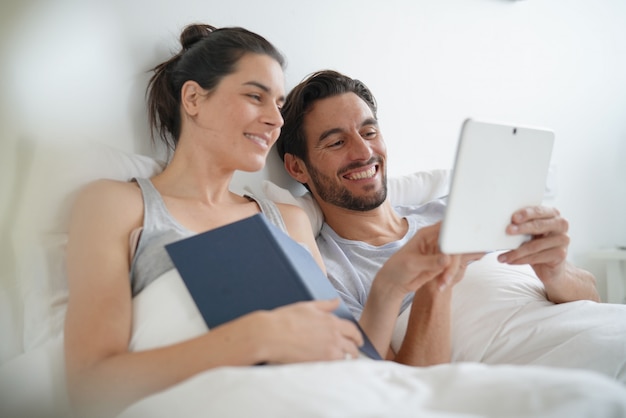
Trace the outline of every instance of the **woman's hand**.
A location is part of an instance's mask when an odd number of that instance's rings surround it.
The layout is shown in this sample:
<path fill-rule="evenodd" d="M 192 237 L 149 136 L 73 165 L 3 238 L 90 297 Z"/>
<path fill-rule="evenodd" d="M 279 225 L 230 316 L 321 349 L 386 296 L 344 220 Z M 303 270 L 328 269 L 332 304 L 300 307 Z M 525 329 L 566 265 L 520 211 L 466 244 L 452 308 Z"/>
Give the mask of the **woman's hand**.
<path fill-rule="evenodd" d="M 267 340 L 267 351 L 263 357 L 270 363 L 288 363 L 308 361 L 318 361 L 341 360 L 348 358 L 357 358 L 359 354 L 359 348 L 363 343 L 363 338 L 361 332 L 355 324 L 348 320 L 340 318 L 333 313 L 339 306 L 339 299 L 295 303 L 269 311 L 262 312 L 261 326 L 256 328 L 261 334 L 256 337 Z"/>

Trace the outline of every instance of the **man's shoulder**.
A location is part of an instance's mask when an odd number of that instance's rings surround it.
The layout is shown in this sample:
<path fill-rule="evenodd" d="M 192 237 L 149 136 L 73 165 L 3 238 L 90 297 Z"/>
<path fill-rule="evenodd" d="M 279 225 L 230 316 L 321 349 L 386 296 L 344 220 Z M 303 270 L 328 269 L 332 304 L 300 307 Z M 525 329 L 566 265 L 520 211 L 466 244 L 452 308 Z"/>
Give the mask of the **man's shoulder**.
<path fill-rule="evenodd" d="M 439 199 L 433 200 L 420 205 L 411 206 L 405 205 L 398 205 L 394 206 L 394 210 L 402 217 L 411 217 L 409 216 L 435 218 L 436 220 L 440 220 L 445 212 L 446 204 L 445 198 L 441 198 Z"/>

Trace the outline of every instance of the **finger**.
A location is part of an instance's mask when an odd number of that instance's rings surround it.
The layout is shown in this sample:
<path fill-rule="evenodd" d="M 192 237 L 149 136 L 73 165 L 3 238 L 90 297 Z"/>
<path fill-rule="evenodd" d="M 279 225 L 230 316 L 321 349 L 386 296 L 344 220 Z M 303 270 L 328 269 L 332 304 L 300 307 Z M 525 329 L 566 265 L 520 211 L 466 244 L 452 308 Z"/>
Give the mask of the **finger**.
<path fill-rule="evenodd" d="M 560 212 L 556 208 L 544 206 L 531 206 L 529 207 L 525 207 L 513 213 L 511 220 L 513 224 L 518 224 L 534 219 L 540 219 L 556 217 L 560 217 Z"/>
<path fill-rule="evenodd" d="M 460 256 L 443 254 L 436 254 L 438 255 L 424 256 L 420 257 L 418 261 L 419 263 L 419 270 L 412 282 L 414 288 L 416 285 L 420 287 L 426 283 L 437 278 L 445 282 L 443 277 L 447 277 L 446 274 L 454 275 L 454 271 L 456 270 L 455 264 Z"/>
<path fill-rule="evenodd" d="M 345 338 L 349 340 L 358 347 L 362 346 L 364 344 L 364 340 L 362 332 L 356 324 L 349 320 L 344 319 L 340 319 L 343 324 L 342 334 Z"/>
<path fill-rule="evenodd" d="M 477 261 L 483 258 L 486 254 L 485 252 L 480 252 L 482 253 L 467 253 L 462 255 L 462 261 L 464 264 L 468 264 L 474 261 Z"/>
<path fill-rule="evenodd" d="M 531 240 L 524 243 L 518 248 L 514 250 L 501 254 L 498 258 L 499 261 L 503 262 L 519 264 L 521 260 L 538 253 L 544 252 L 553 249 L 560 249 L 566 252 L 569 245 L 569 236 L 565 235 L 548 235 L 543 237 Z"/>
<path fill-rule="evenodd" d="M 439 290 L 442 291 L 451 284 L 458 273 L 461 267 L 461 265 L 465 266 L 466 264 L 462 262 L 462 256 L 460 255 L 450 256 L 450 262 L 439 277 Z"/>
<path fill-rule="evenodd" d="M 555 235 L 533 240 L 526 242 L 516 249 L 499 255 L 498 259 L 501 263 L 518 264 L 535 264 L 541 262 L 553 262 L 558 263 L 567 257 L 567 248 L 569 244 L 569 237 L 566 235 Z"/>
<path fill-rule="evenodd" d="M 536 252 L 531 254 L 510 259 L 511 260 L 506 261 L 507 264 L 518 265 L 526 264 L 533 265 L 543 264 L 552 265 L 556 265 L 564 261 L 567 256 L 567 250 L 562 247 L 555 247 L 540 252 Z"/>
<path fill-rule="evenodd" d="M 453 256 L 448 254 L 438 253 L 440 254 L 425 255 L 411 256 L 408 262 L 410 264 L 403 264 L 403 265 L 407 272 L 411 272 L 418 276 L 432 276 L 441 273 L 444 269 L 450 265 Z"/>
<path fill-rule="evenodd" d="M 319 309 L 325 312 L 332 312 L 334 311 L 339 307 L 340 303 L 340 299 L 338 298 L 333 298 L 335 299 L 321 300 L 317 300 L 310 302 L 314 305 Z"/>
<path fill-rule="evenodd" d="M 359 348 L 353 341 L 349 340 L 344 340 L 344 344 L 342 346 L 342 352 L 341 359 L 346 360 L 351 360 L 359 358 L 360 352 Z"/>
<path fill-rule="evenodd" d="M 550 233 L 558 233 L 563 234 L 567 233 L 569 225 L 566 219 L 559 217 L 553 217 L 555 218 L 539 219 L 530 220 L 519 224 L 509 224 L 507 227 L 506 232 L 513 235 L 521 234 L 534 235 L 540 235 Z"/>

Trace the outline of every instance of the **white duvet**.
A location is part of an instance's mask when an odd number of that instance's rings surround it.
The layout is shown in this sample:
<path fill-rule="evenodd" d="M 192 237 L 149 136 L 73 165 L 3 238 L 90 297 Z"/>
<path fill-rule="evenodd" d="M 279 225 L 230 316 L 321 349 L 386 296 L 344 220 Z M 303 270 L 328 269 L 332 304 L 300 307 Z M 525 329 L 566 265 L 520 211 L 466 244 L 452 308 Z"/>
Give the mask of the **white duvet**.
<path fill-rule="evenodd" d="M 492 253 L 469 267 L 465 278 L 456 288 L 453 303 L 453 356 L 456 363 L 426 368 L 417 368 L 363 359 L 355 361 L 221 369 L 203 373 L 171 389 L 143 400 L 127 410 L 121 417 L 217 416 L 308 417 L 400 417 L 406 416 L 461 417 L 477 416 L 486 417 L 626 417 L 626 387 L 613 378 L 624 380 L 624 364 L 626 360 L 626 306 L 580 302 L 555 306 L 545 301 L 541 284 L 528 267 L 507 267 L 499 265 Z M 176 271 L 170 271 L 136 298 L 134 306 L 135 329 L 131 346 L 136 350 L 154 347 L 197 335 L 207 330 Z M 402 315 L 394 334 L 394 346 L 400 343 L 406 326 L 406 315 Z M 524 366 L 506 365 L 496 363 L 533 364 Z M 564 368 L 542 367 L 551 363 Z"/>
<path fill-rule="evenodd" d="M 452 361 L 477 362 L 492 364 L 512 364 L 552 366 L 593 370 L 618 380 L 626 385 L 626 305 L 580 301 L 556 305 L 546 301 L 542 284 L 529 266 L 509 266 L 498 263 L 495 252 L 470 265 L 463 280 L 455 286 L 452 307 Z M 408 311 L 400 315 L 391 346 L 398 347 L 403 338 L 408 316 Z"/>
<path fill-rule="evenodd" d="M 466 278 L 456 286 L 453 302 L 453 356 L 456 363 L 425 368 L 415 368 L 394 363 L 364 359 L 349 361 L 215 369 L 202 373 L 169 389 L 139 401 L 121 414 L 120 418 L 169 417 L 375 417 L 626 417 L 626 386 L 623 382 L 626 357 L 626 306 L 580 302 L 555 306 L 543 301 L 541 284 L 526 267 L 511 270 L 495 265 L 495 254 L 469 266 Z M 33 416 L 66 416 L 67 406 L 63 390 L 62 339 L 58 338 L 14 360 L 0 370 L 0 416 L 20 416 L 1 413 L 27 410 Z M 208 331 L 176 270 L 162 276 L 133 300 L 134 319 L 131 349 L 142 350 L 183 340 Z M 392 344 L 397 345 L 404 334 L 406 315 L 401 315 Z M 546 367 L 547 363 L 563 367 Z"/>
<path fill-rule="evenodd" d="M 160 394 L 144 399 L 125 411 L 120 418 L 171 417 L 270 417 L 278 418 L 335 417 L 339 418 L 358 417 L 560 417 L 566 418 L 585 417 L 626 417 L 626 388 L 602 376 L 588 372 L 558 370 L 536 367 L 490 366 L 473 363 L 450 364 L 426 368 L 417 368 L 386 362 L 365 360 L 243 368 L 225 368 L 204 373 Z"/>

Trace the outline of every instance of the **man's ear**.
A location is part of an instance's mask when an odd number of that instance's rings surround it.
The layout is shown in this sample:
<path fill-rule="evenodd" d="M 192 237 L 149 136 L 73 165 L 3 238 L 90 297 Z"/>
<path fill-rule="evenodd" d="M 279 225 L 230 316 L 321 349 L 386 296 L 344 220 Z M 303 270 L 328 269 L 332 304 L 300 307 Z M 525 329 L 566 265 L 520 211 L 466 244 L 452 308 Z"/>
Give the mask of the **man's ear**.
<path fill-rule="evenodd" d="M 204 98 L 206 94 L 205 90 L 200 86 L 197 82 L 189 80 L 184 83 L 181 89 L 181 103 L 186 113 L 191 116 L 196 116 L 199 111 L 200 99 Z"/>
<path fill-rule="evenodd" d="M 289 153 L 284 153 L 284 166 L 287 172 L 297 181 L 301 183 L 307 183 L 309 179 L 307 170 L 303 160 Z"/>

